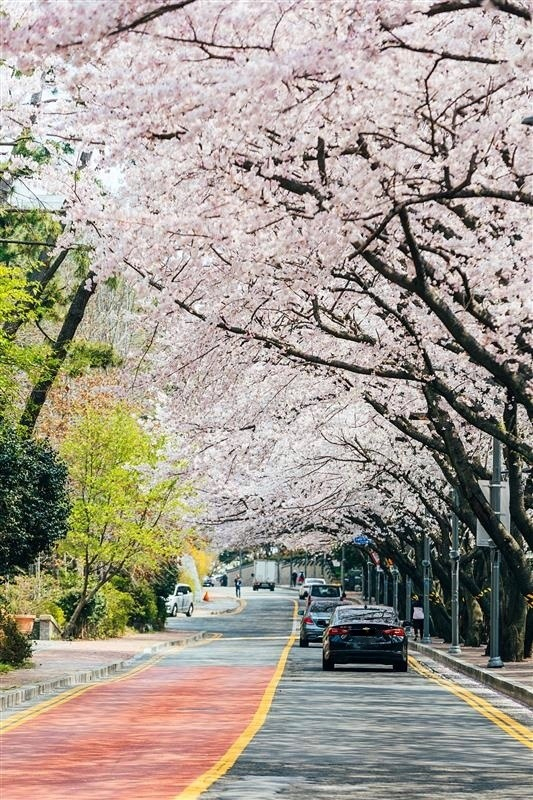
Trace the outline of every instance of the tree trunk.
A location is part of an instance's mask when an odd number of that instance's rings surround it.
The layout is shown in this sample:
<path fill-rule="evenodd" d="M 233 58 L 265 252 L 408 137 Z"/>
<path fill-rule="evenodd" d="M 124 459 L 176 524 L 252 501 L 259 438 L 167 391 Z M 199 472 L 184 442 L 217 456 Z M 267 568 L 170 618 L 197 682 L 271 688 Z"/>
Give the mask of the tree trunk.
<path fill-rule="evenodd" d="M 78 601 L 75 608 L 62 633 L 62 638 L 68 640 L 74 638 L 77 623 L 82 611 L 90 601 L 91 597 L 84 592 L 83 592 Z"/>
<path fill-rule="evenodd" d="M 26 431 L 27 435 L 31 435 L 35 427 L 36 423 L 49 391 L 55 380 L 68 354 L 68 347 L 74 337 L 78 327 L 82 320 L 88 303 L 96 288 L 93 272 L 83 279 L 77 288 L 57 339 L 53 345 L 40 376 L 33 387 L 20 420 L 20 424 Z"/>
<path fill-rule="evenodd" d="M 525 633 L 527 606 L 525 599 L 520 592 L 506 565 L 502 561 L 501 612 L 500 616 L 501 622 L 501 657 L 504 662 L 518 662 L 524 660 L 525 642 Z"/>

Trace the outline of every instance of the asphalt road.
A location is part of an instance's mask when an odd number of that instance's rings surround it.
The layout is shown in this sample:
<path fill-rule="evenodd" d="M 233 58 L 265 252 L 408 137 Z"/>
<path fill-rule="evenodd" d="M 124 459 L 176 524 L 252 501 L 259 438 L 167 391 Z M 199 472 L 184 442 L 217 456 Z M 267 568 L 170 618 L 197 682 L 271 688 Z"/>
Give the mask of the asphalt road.
<path fill-rule="evenodd" d="M 241 613 L 190 619 L 181 616 L 168 622 L 170 627 L 209 631 L 215 636 L 198 646 L 168 652 L 121 678 L 67 692 L 10 715 L 1 739 L 0 796 L 3 800 L 190 800 L 369 800 L 394 799 L 457 800 L 523 800 L 530 796 L 532 755 L 526 739 L 530 715 L 524 708 L 458 676 L 431 677 L 423 663 L 413 661 L 408 673 L 393 673 L 389 667 L 341 667 L 328 674 L 321 670 L 320 645 L 300 649 L 293 635 L 295 595 L 279 590 L 254 593 L 244 588 L 245 608 Z M 18 760 L 29 755 L 29 764 Z"/>

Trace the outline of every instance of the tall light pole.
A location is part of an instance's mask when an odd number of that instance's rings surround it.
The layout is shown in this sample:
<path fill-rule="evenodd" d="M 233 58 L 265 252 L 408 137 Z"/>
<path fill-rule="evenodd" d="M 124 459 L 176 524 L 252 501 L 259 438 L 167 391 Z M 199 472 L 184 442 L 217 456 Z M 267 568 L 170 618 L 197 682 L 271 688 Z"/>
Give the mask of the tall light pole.
<path fill-rule="evenodd" d="M 412 579 L 409 577 L 405 577 L 405 619 L 411 622 L 412 610 Z"/>
<path fill-rule="evenodd" d="M 424 619 L 422 643 L 431 644 L 430 629 L 430 611 L 429 598 L 431 578 L 430 577 L 430 568 L 431 564 L 430 559 L 430 541 L 429 537 L 426 533 L 424 536 L 424 558 L 422 562 L 423 568 L 423 603 Z"/>
<path fill-rule="evenodd" d="M 341 558 L 340 573 L 341 585 L 344 590 L 345 576 L 345 547 L 344 542 L 341 546 Z"/>
<path fill-rule="evenodd" d="M 376 566 L 376 587 L 375 598 L 376 604 L 380 604 L 381 590 L 381 578 L 382 570 L 380 566 Z"/>
<path fill-rule="evenodd" d="M 367 561 L 367 593 L 366 598 L 368 602 L 371 602 L 372 592 L 372 573 L 373 563 L 369 558 Z"/>
<path fill-rule="evenodd" d="M 389 580 L 388 573 L 384 572 L 383 575 L 383 603 L 384 605 L 388 605 L 389 593 Z"/>
<path fill-rule="evenodd" d="M 460 559 L 458 528 L 458 518 L 456 512 L 459 501 L 459 494 L 456 488 L 453 492 L 453 509 L 451 518 L 452 530 L 452 546 L 450 552 L 451 578 L 451 644 L 448 650 L 448 654 L 457 655 L 461 654 L 461 649 L 459 643 L 459 557 Z"/>
<path fill-rule="evenodd" d="M 393 607 L 395 612 L 398 613 L 398 580 L 399 572 L 398 568 L 394 565 L 391 570 L 392 574 L 393 586 Z"/>
<path fill-rule="evenodd" d="M 504 666 L 499 653 L 499 623 L 500 601 L 500 552 L 495 545 L 491 543 L 490 550 L 491 574 L 490 630 L 489 651 L 490 658 L 486 667 L 497 668 Z M 495 515 L 500 519 L 501 511 L 501 442 L 493 437 L 493 455 L 492 476 L 490 486 L 490 502 Z"/>

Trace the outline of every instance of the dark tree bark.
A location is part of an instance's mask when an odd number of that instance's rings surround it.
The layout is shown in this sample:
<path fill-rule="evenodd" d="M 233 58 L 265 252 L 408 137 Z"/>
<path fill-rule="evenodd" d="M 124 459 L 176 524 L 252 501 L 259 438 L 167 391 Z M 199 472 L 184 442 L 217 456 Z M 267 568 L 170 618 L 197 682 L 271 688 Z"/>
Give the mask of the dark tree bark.
<path fill-rule="evenodd" d="M 21 426 L 29 436 L 33 431 L 49 391 L 55 380 L 68 354 L 68 348 L 73 339 L 82 320 L 89 301 L 96 289 L 95 276 L 91 271 L 88 276 L 83 279 L 77 288 L 58 336 L 52 347 L 40 376 L 32 388 L 20 420 Z"/>

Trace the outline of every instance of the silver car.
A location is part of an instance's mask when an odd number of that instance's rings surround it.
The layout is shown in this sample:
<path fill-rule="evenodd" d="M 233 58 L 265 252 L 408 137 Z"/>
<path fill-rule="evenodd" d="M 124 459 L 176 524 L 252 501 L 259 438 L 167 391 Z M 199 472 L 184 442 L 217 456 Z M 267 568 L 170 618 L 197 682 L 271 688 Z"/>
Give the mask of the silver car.
<path fill-rule="evenodd" d="M 166 598 L 166 610 L 168 615 L 175 616 L 179 613 L 185 613 L 189 618 L 192 614 L 194 609 L 194 597 L 193 592 L 190 586 L 186 584 L 179 583 L 175 585 L 173 593 Z"/>
<path fill-rule="evenodd" d="M 321 641 L 323 633 L 328 624 L 332 614 L 341 601 L 335 600 L 317 600 L 311 603 L 309 607 L 302 612 L 302 618 L 300 626 L 300 634 L 299 643 L 300 647 L 308 647 L 309 642 L 314 642 Z"/>
<path fill-rule="evenodd" d="M 299 588 L 299 598 L 303 599 L 307 598 L 311 585 L 323 585 L 327 582 L 322 578 L 306 578 Z"/>

